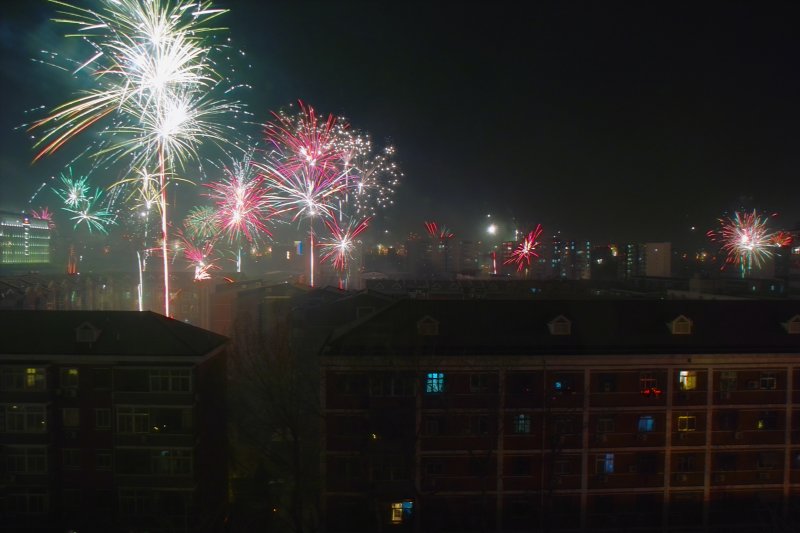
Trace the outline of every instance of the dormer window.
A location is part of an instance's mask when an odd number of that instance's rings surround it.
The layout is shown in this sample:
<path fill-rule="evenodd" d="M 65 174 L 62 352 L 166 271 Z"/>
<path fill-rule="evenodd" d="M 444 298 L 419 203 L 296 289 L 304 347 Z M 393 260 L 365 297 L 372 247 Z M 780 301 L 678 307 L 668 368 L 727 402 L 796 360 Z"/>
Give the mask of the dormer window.
<path fill-rule="evenodd" d="M 429 316 L 425 316 L 417 322 L 417 333 L 422 336 L 435 336 L 439 334 L 439 322 L 431 317 Z"/>
<path fill-rule="evenodd" d="M 76 335 L 76 341 L 82 343 L 90 343 L 95 342 L 98 338 L 102 330 L 100 330 L 88 322 L 85 322 L 79 326 L 75 329 Z"/>
<path fill-rule="evenodd" d="M 571 335 L 571 321 L 563 315 L 559 315 L 548 323 L 548 328 L 551 335 Z"/>
<path fill-rule="evenodd" d="M 786 330 L 788 334 L 800 334 L 800 315 L 796 315 L 786 322 L 782 324 Z"/>
<path fill-rule="evenodd" d="M 693 323 L 690 319 L 683 315 L 680 315 L 671 322 L 666 325 L 670 328 L 670 330 L 673 335 L 691 335 Z"/>

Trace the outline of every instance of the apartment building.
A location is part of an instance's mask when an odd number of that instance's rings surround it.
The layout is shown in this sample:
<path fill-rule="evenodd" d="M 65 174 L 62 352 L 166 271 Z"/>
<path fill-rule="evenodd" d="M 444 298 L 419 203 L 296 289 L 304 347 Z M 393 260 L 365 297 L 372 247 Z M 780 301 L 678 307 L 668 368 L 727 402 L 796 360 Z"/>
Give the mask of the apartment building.
<path fill-rule="evenodd" d="M 401 300 L 332 336 L 321 356 L 321 395 L 324 415 L 323 506 L 328 531 L 426 530 L 535 531 L 772 531 L 800 516 L 800 405 L 800 301 L 485 301 Z"/>
<path fill-rule="evenodd" d="M 227 494 L 225 402 L 225 337 L 149 312 L 105 311 L 0 311 L 0 507 L 3 519 L 0 529 L 18 531 L 211 531 L 223 521 Z"/>

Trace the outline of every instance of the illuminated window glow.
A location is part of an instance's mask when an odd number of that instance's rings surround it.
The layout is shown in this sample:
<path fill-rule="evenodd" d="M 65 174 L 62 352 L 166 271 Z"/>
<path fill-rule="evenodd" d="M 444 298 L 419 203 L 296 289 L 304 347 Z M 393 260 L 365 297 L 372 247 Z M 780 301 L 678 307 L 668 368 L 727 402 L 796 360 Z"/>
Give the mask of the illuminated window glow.
<path fill-rule="evenodd" d="M 681 390 L 695 390 L 697 385 L 697 376 L 695 371 L 679 371 L 679 385 Z"/>
<path fill-rule="evenodd" d="M 429 394 L 436 394 L 443 393 L 445 384 L 444 379 L 444 374 L 440 372 L 432 372 L 427 374 L 425 392 Z"/>
<path fill-rule="evenodd" d="M 641 433 L 646 433 L 653 432 L 655 428 L 655 421 L 653 416 L 648 415 L 644 415 L 639 417 L 638 424 L 638 431 Z"/>
<path fill-rule="evenodd" d="M 696 416 L 678 416 L 678 431 L 683 432 L 696 431 Z"/>

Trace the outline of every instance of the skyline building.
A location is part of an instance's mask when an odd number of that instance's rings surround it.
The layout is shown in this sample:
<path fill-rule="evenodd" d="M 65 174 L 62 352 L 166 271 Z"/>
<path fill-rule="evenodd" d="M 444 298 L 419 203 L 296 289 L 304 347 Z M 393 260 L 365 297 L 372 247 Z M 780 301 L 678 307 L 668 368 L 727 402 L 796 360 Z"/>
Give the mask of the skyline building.
<path fill-rule="evenodd" d="M 51 264 L 51 229 L 47 221 L 35 219 L 27 214 L 22 213 L 0 212 L 0 265 L 22 265 Z"/>

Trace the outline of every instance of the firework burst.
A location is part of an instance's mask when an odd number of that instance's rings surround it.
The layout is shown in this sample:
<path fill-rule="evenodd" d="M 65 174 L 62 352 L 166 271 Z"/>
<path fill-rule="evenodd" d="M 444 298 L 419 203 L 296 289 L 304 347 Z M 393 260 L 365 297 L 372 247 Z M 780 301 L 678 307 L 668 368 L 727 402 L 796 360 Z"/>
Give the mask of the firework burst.
<path fill-rule="evenodd" d="M 78 134 L 109 117 L 110 123 L 101 130 L 101 140 L 93 156 L 114 161 L 130 156 L 133 168 L 157 168 L 164 277 L 164 312 L 169 317 L 169 287 L 167 185 L 175 165 L 183 166 L 189 159 L 197 157 L 197 147 L 204 139 L 224 144 L 227 140 L 216 120 L 223 114 L 238 111 L 238 105 L 215 100 L 208 94 L 223 81 L 215 70 L 206 36 L 217 29 L 208 23 L 227 10 L 213 8 L 211 2 L 204 0 L 104 0 L 98 10 L 81 8 L 59 0 L 50 0 L 60 9 L 57 22 L 69 24 L 77 30 L 73 35 L 82 38 L 93 48 L 93 55 L 79 64 L 73 73 L 89 71 L 96 87 L 83 92 L 81 96 L 55 108 L 50 115 L 34 123 L 31 128 L 45 132 L 35 145 L 40 150 L 33 160 L 52 154 Z"/>
<path fill-rule="evenodd" d="M 540 244 L 538 239 L 542 232 L 542 226 L 538 224 L 535 229 L 529 233 L 512 253 L 510 257 L 504 261 L 504 264 L 512 264 L 516 263 L 518 273 L 529 266 L 533 257 L 539 257 L 536 249 Z"/>
<path fill-rule="evenodd" d="M 427 222 L 426 220 L 425 224 L 426 230 L 432 239 L 437 240 L 444 242 L 455 237 L 455 234 L 448 229 L 445 225 L 440 226 L 435 222 Z"/>
<path fill-rule="evenodd" d="M 754 268 L 760 268 L 765 260 L 774 254 L 770 248 L 775 246 L 775 236 L 767 227 L 768 217 L 758 214 L 755 210 L 750 213 L 735 212 L 732 217 L 725 217 L 718 219 L 720 227 L 716 230 L 711 230 L 706 234 L 711 240 L 721 243 L 721 248 L 726 254 L 726 264 L 739 265 L 742 278 Z"/>
<path fill-rule="evenodd" d="M 366 218 L 359 222 L 350 221 L 345 227 L 340 226 L 336 219 L 326 220 L 325 223 L 331 233 L 328 238 L 321 241 L 320 246 L 325 251 L 321 257 L 321 261 L 325 261 L 330 260 L 335 269 L 343 273 L 347 267 L 348 260 L 352 259 L 352 255 L 355 245 L 355 241 L 356 237 L 367 229 L 369 224 L 370 218 Z"/>

